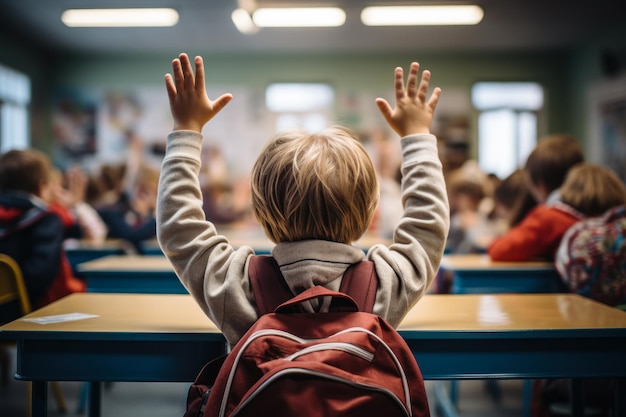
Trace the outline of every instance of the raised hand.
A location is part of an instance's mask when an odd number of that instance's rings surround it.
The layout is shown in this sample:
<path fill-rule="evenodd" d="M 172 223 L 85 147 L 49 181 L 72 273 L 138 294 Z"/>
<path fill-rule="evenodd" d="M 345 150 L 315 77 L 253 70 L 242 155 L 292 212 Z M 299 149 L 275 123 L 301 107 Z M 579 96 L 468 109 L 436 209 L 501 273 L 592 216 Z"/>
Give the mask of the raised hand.
<path fill-rule="evenodd" d="M 183 53 L 172 61 L 172 74 L 165 74 L 165 82 L 171 110 L 174 121 L 174 130 L 189 130 L 201 132 L 203 126 L 225 107 L 232 98 L 232 94 L 227 93 L 212 101 L 206 93 L 203 61 L 200 56 L 195 57 L 195 77 L 188 55 Z"/>
<path fill-rule="evenodd" d="M 406 88 L 404 84 L 404 75 L 402 67 L 395 68 L 394 88 L 395 92 L 395 105 L 394 109 L 384 98 L 377 98 L 376 103 L 381 113 L 390 127 L 401 136 L 422 133 L 430 133 L 433 115 L 442 90 L 438 87 L 433 90 L 431 97 L 427 99 L 429 84 L 431 74 L 428 70 L 423 71 L 419 87 L 417 82 L 419 67 L 417 62 L 411 62 Z"/>

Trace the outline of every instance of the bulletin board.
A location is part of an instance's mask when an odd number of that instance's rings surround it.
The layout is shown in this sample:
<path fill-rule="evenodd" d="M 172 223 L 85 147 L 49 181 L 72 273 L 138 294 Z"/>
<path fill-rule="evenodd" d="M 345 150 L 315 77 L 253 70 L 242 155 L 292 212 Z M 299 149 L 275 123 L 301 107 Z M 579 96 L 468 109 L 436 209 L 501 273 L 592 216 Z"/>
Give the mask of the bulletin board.
<path fill-rule="evenodd" d="M 626 75 L 618 78 L 601 82 L 590 88 L 588 98 L 589 108 L 588 112 L 590 116 L 587 149 L 590 161 L 613 169 L 626 183 Z"/>

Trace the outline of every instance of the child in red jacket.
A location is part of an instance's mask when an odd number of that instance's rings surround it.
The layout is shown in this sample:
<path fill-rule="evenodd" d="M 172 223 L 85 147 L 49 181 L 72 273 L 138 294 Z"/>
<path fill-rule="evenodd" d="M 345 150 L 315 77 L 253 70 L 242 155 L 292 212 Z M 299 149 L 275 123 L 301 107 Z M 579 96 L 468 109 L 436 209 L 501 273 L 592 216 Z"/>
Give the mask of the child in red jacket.
<path fill-rule="evenodd" d="M 526 216 L 519 224 L 512 228 L 505 234 L 492 242 L 487 251 L 492 260 L 501 261 L 527 261 L 535 259 L 542 259 L 553 260 L 560 242 L 566 231 L 575 223 L 583 218 L 583 214 L 561 200 L 559 190 L 570 168 L 584 161 L 584 155 L 582 149 L 575 139 L 567 135 L 553 135 L 542 139 L 528 157 L 525 168 L 530 184 L 530 189 L 539 204 L 532 210 Z"/>

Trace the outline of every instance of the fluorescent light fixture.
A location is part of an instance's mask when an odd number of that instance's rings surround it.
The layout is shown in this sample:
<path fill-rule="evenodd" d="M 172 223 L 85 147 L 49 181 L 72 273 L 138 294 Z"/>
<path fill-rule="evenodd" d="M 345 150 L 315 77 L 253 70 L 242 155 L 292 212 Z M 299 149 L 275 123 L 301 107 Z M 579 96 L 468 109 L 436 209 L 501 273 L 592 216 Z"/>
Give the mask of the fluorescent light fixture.
<path fill-rule="evenodd" d="M 402 26 L 425 25 L 474 25 L 478 23 L 482 20 L 484 14 L 481 7 L 473 5 L 450 5 L 446 6 L 400 6 L 378 7 L 368 7 L 364 8 L 361 14 L 362 23 L 368 26 Z"/>
<path fill-rule="evenodd" d="M 255 25 L 249 12 L 243 8 L 239 8 L 232 11 L 231 18 L 238 31 L 245 34 L 251 34 L 255 33 L 259 31 L 259 27 Z"/>
<path fill-rule="evenodd" d="M 153 27 L 174 26 L 178 21 L 178 14 L 176 10 L 169 8 L 127 8 L 123 9 L 70 9 L 63 12 L 61 19 L 66 26 L 73 27 Z"/>
<path fill-rule="evenodd" d="M 334 90 L 330 85 L 322 83 L 273 83 L 267 87 L 265 95 L 265 100 L 267 108 L 273 112 L 310 112 L 326 108 L 332 105 L 334 100 Z"/>
<path fill-rule="evenodd" d="M 253 12 L 252 18 L 255 25 L 259 27 L 336 27 L 341 26 L 345 23 L 346 17 L 345 13 L 342 9 L 333 7 L 300 7 L 298 8 L 260 8 Z"/>

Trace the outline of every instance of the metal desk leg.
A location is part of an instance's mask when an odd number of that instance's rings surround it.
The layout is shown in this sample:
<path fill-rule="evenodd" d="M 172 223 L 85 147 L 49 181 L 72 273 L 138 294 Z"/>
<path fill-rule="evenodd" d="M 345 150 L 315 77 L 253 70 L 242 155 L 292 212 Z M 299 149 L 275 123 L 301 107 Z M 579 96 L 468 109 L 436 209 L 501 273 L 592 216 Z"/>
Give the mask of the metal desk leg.
<path fill-rule="evenodd" d="M 48 381 L 31 381 L 32 387 L 32 396 L 31 400 L 32 408 L 32 417 L 47 417 L 47 391 Z"/>
<path fill-rule="evenodd" d="M 523 417 L 531 417 L 531 409 L 532 397 L 533 393 L 532 392 L 534 380 L 530 379 L 526 379 L 523 383 Z"/>
<path fill-rule="evenodd" d="M 99 382 L 93 381 L 88 383 L 89 385 L 89 391 L 88 412 L 89 417 L 100 417 L 101 409 L 101 398 L 102 384 Z"/>
<path fill-rule="evenodd" d="M 571 408 L 572 406 L 571 415 L 573 417 L 583 417 L 585 404 L 584 403 L 584 388 L 583 384 L 584 380 L 580 378 L 575 378 L 571 380 Z"/>
<path fill-rule="evenodd" d="M 622 377 L 623 378 L 617 378 L 615 390 L 615 417 L 626 417 L 626 378 Z"/>

